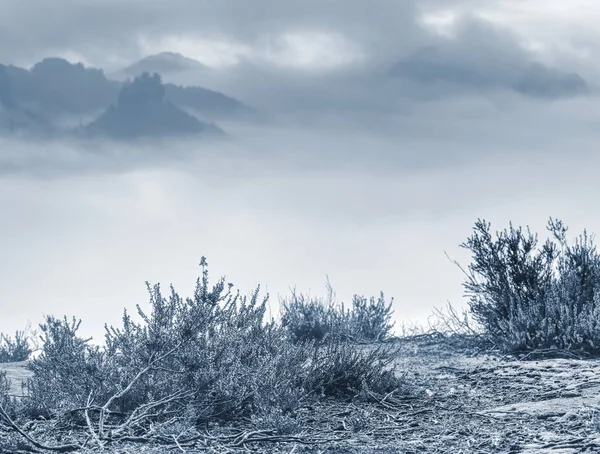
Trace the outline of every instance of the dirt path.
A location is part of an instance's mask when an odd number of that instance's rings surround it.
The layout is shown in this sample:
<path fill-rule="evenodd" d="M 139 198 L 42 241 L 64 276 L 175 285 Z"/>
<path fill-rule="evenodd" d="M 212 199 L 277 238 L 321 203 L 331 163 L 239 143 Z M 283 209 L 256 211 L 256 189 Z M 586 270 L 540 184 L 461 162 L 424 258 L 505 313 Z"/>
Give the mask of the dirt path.
<path fill-rule="evenodd" d="M 421 403 L 423 414 L 413 432 L 404 436 L 423 440 L 428 446 L 427 452 L 444 452 L 439 442 L 456 447 L 457 452 L 518 452 L 525 453 L 544 452 L 561 453 L 600 452 L 600 360 L 551 359 L 522 361 L 512 358 L 489 354 L 471 356 L 467 351 L 458 351 L 438 342 L 407 343 L 399 360 L 400 368 L 406 370 L 406 378 L 421 387 L 430 400 Z"/>

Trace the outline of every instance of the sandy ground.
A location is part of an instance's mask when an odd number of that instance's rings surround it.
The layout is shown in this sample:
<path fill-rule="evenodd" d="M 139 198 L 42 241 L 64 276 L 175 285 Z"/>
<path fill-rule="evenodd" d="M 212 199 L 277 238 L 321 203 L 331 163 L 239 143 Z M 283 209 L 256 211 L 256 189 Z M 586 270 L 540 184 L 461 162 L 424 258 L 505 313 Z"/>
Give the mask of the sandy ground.
<path fill-rule="evenodd" d="M 11 382 L 10 394 L 14 396 L 22 396 L 24 392 L 22 385 L 28 378 L 32 376 L 32 373 L 25 368 L 27 362 L 23 361 L 24 362 L 8 363 L 0 363 L 0 372 L 5 371 L 7 374 L 7 376 Z"/>
<path fill-rule="evenodd" d="M 289 453 L 499 453 L 546 453 L 567 454 L 600 452 L 600 359 L 533 359 L 532 355 L 521 359 L 492 352 L 479 352 L 463 342 L 452 342 L 435 338 L 422 338 L 399 342 L 398 371 L 405 379 L 410 393 L 376 403 L 357 400 L 344 402 L 325 401 L 316 408 L 307 409 L 303 416 L 306 422 L 302 436 L 295 442 L 262 445 L 257 443 L 239 447 L 239 453 L 248 449 L 258 452 Z M 14 382 L 13 389 L 16 395 L 21 392 L 20 381 L 28 375 L 23 363 L 0 365 Z M 122 447 L 123 452 L 165 452 L 145 445 L 143 450 L 139 447 Z M 237 452 L 237 446 L 221 450 L 191 449 L 186 452 Z"/>

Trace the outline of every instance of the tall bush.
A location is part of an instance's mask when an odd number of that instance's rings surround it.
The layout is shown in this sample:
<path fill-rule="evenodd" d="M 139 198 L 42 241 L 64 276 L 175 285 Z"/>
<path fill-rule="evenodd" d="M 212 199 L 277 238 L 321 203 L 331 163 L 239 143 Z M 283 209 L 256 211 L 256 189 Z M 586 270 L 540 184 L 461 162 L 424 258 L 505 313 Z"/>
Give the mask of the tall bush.
<path fill-rule="evenodd" d="M 550 237 L 540 246 L 538 236 L 531 233 L 529 229 L 516 228 L 511 224 L 509 228 L 492 235 L 490 224 L 483 220 L 477 220 L 472 234 L 461 246 L 469 250 L 473 260 L 465 271 L 466 277 L 464 285 L 472 314 L 488 337 L 499 346 L 508 351 L 557 348 L 562 349 L 578 349 L 600 353 L 600 258 L 592 237 L 585 230 L 571 245 L 567 239 L 567 228 L 561 221 L 550 219 L 547 227 Z"/>

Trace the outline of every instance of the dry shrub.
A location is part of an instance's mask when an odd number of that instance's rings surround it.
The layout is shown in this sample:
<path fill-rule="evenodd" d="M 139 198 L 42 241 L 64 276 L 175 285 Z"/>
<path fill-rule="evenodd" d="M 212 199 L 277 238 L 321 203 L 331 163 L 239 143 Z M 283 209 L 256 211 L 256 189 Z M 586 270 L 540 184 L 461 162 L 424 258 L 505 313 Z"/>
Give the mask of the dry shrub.
<path fill-rule="evenodd" d="M 384 394 L 398 389 L 400 383 L 395 373 L 394 361 L 397 356 L 397 349 L 388 346 L 380 345 L 375 348 L 369 347 L 358 348 L 350 343 L 336 342 L 329 343 L 314 351 L 309 375 L 309 388 L 322 396 L 337 397 L 351 397 L 359 394 L 364 391 L 372 391 L 380 394 Z"/>
<path fill-rule="evenodd" d="M 0 363 L 18 362 L 27 360 L 30 356 L 32 352 L 32 349 L 29 343 L 26 331 L 22 331 L 16 330 L 14 338 L 0 333 Z"/>
<path fill-rule="evenodd" d="M 100 348 L 77 336 L 79 321 L 49 317 L 41 326 L 42 354 L 30 364 L 34 374 L 29 384 L 30 394 L 23 403 L 29 416 L 43 415 L 70 424 L 85 425 L 100 441 L 110 438 L 160 436 L 158 427 L 179 427 L 184 432 L 214 421 L 251 420 L 277 422 L 279 432 L 292 431 L 290 420 L 299 407 L 322 396 L 347 396 L 367 389 L 379 392 L 388 392 L 398 387 L 399 381 L 390 369 L 392 354 L 385 348 L 366 354 L 332 339 L 320 347 L 314 342 L 290 342 L 287 331 L 274 321 L 265 319 L 267 297 L 259 299 L 259 288 L 248 297 L 243 297 L 222 279 L 210 288 L 206 260 L 202 258 L 202 276 L 197 281 L 193 297 L 183 299 L 171 286 L 169 297 L 164 296 L 159 285 L 147 285 L 150 297 L 150 311 L 137 307 L 140 321 L 135 321 L 125 310 L 120 328 L 106 327 L 105 345 Z"/>
<path fill-rule="evenodd" d="M 464 284 L 469 300 L 470 311 L 489 339 L 506 351 L 521 351 L 537 349 L 576 349 L 596 353 L 600 352 L 600 258 L 592 237 L 585 230 L 571 245 L 566 239 L 567 227 L 560 221 L 551 219 L 548 224 L 549 238 L 540 248 L 537 235 L 512 226 L 492 236 L 490 224 L 480 219 L 476 222 L 473 234 L 461 246 L 471 251 L 474 260 L 468 267 Z"/>
<path fill-rule="evenodd" d="M 283 298 L 280 303 L 281 309 L 281 321 L 289 336 L 295 342 L 302 342 L 312 340 L 319 342 L 329 339 L 344 340 L 352 339 L 360 341 L 373 342 L 385 340 L 390 334 L 395 324 L 391 322 L 393 298 L 389 303 L 385 302 L 384 293 L 380 294 L 379 298 L 368 298 L 354 294 L 351 307 L 347 309 L 343 303 L 337 303 L 330 285 L 328 283 L 328 299 L 314 298 L 293 292 L 290 298 Z"/>

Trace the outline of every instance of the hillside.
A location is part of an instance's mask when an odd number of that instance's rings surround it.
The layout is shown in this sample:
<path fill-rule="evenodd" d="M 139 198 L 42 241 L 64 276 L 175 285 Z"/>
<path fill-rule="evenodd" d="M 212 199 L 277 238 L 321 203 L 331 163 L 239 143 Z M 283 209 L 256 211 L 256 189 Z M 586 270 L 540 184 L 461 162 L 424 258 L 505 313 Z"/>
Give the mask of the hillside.
<path fill-rule="evenodd" d="M 200 87 L 183 87 L 172 84 L 165 84 L 166 92 L 166 99 L 181 108 L 189 109 L 196 114 L 212 118 L 225 118 L 229 117 L 240 118 L 250 118 L 257 115 L 257 111 L 250 107 L 235 99 L 218 92 Z"/>
<path fill-rule="evenodd" d="M 124 83 L 109 79 L 101 69 L 87 67 L 80 63 L 74 64 L 60 58 L 47 58 L 35 64 L 30 70 L 13 66 L 0 65 L 0 108 L 12 110 L 17 124 L 25 124 L 22 129 L 34 129 L 35 125 L 27 126 L 27 117 L 35 120 L 30 123 L 44 123 L 56 126 L 66 120 L 80 120 L 85 117 L 95 117 L 116 103 Z M 254 114 L 254 110 L 240 101 L 224 94 L 199 87 L 181 87 L 169 84 L 164 98 L 177 108 L 188 110 L 207 120 L 230 118 L 243 119 Z"/>
<path fill-rule="evenodd" d="M 85 128 L 85 134 L 96 136 L 105 136 L 116 139 L 130 139 L 146 137 L 155 137 L 191 135 L 216 136 L 224 136 L 224 132 L 215 125 L 203 123 L 178 108 L 165 97 L 165 88 L 157 74 L 151 76 L 146 73 L 130 82 L 124 85 L 115 104 L 108 108 L 100 117 Z"/>
<path fill-rule="evenodd" d="M 10 89 L 13 103 L 48 117 L 66 115 L 79 115 L 97 111 L 106 107 L 117 97 L 120 87 L 119 83 L 107 80 L 102 70 L 85 67 L 81 64 L 73 64 L 63 59 L 57 58 L 47 58 L 34 65 L 30 70 L 9 66 L 3 66 Z"/>

